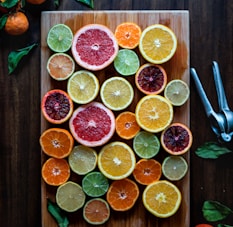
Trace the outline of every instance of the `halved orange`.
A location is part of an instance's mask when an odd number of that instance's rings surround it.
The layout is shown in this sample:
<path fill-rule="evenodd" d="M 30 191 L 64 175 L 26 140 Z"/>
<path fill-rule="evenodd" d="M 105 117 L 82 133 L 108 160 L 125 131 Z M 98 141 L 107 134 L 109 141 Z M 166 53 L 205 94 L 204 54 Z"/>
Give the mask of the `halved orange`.
<path fill-rule="evenodd" d="M 70 168 L 68 162 L 67 163 L 66 159 L 62 159 L 52 158 L 52 157 L 48 159 L 47 160 L 43 165 L 42 168 L 42 177 L 47 184 L 54 186 L 58 186 L 64 183 L 69 179 L 70 175 Z"/>
<path fill-rule="evenodd" d="M 161 165 L 159 162 L 154 159 L 140 159 L 136 164 L 135 168 L 133 172 L 133 175 L 136 181 L 141 184 L 146 185 L 147 185 L 154 182 L 155 181 L 159 180 L 162 174 L 162 170 Z"/>
<path fill-rule="evenodd" d="M 139 189 L 136 183 L 133 181 L 127 178 L 123 178 L 125 179 L 114 181 L 112 182 L 107 193 L 107 200 L 112 209 L 116 211 L 126 211 L 133 207 L 139 196 Z"/>
<path fill-rule="evenodd" d="M 120 113 L 116 118 L 116 132 L 121 138 L 126 139 L 128 140 L 133 138 L 140 130 L 140 126 L 137 124 L 136 120 L 135 113 L 128 111 L 127 111 Z"/>

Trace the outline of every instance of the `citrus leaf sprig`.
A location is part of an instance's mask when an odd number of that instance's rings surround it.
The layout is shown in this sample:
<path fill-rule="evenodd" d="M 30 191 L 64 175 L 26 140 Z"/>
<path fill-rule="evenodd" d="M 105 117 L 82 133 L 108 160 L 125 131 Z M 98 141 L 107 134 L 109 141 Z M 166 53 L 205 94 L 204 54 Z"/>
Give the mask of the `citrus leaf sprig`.
<path fill-rule="evenodd" d="M 17 5 L 19 1 L 20 0 L 5 0 L 4 2 L 0 2 L 0 6 L 5 7 L 3 8 L 8 8 L 8 9 L 13 7 Z"/>
<path fill-rule="evenodd" d="M 76 1 L 84 4 L 88 6 L 93 9 L 94 7 L 94 0 L 76 0 Z"/>

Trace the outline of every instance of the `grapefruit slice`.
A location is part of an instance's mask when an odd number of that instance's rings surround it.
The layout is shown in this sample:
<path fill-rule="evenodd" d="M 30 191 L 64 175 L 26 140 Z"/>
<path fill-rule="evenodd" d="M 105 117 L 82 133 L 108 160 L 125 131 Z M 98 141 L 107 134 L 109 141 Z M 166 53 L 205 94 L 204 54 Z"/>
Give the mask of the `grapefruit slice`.
<path fill-rule="evenodd" d="M 80 66 L 89 70 L 95 71 L 100 70 L 106 67 L 113 62 L 118 52 L 119 47 L 116 39 L 114 35 L 110 29 L 103 25 L 97 24 L 90 24 L 82 27 L 78 30 L 74 36 L 71 50 L 75 60 Z"/>
<path fill-rule="evenodd" d="M 93 147 L 100 146 L 104 144 L 109 141 L 109 140 L 113 135 L 115 131 L 115 117 L 112 111 L 110 110 L 101 103 L 97 102 L 91 102 L 91 103 L 84 105 L 79 106 L 74 112 L 70 119 L 69 124 L 70 130 L 73 136 L 77 142 L 86 146 Z"/>

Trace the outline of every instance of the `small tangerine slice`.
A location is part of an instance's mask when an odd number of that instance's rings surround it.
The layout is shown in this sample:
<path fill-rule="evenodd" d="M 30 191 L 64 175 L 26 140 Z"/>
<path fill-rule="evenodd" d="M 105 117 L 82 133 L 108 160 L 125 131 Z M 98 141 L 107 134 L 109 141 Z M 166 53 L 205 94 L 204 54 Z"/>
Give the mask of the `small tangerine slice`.
<path fill-rule="evenodd" d="M 137 182 L 144 185 L 148 185 L 153 182 L 159 180 L 162 174 L 162 171 L 161 164 L 157 161 L 153 159 L 140 159 L 136 164 L 133 174 L 134 177 Z"/>
<path fill-rule="evenodd" d="M 116 132 L 121 138 L 126 139 L 128 140 L 133 138 L 140 130 L 140 126 L 137 124 L 135 115 L 134 113 L 129 111 L 127 111 L 120 113 L 116 118 Z"/>
<path fill-rule="evenodd" d="M 132 208 L 137 200 L 139 196 L 139 189 L 136 183 L 133 181 L 127 178 L 123 178 L 125 179 L 115 181 L 111 184 L 107 193 L 107 200 L 112 209 L 116 211 L 126 211 Z"/>

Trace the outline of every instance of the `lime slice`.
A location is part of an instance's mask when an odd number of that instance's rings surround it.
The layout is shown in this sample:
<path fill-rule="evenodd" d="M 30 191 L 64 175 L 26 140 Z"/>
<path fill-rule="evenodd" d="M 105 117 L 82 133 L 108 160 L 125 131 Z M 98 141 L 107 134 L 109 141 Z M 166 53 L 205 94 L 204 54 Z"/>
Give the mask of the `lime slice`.
<path fill-rule="evenodd" d="M 64 52 L 68 51 L 71 47 L 73 38 L 73 34 L 72 31 L 67 25 L 63 24 L 56 24 L 49 30 L 47 38 L 47 43 L 50 49 L 55 52 Z"/>
<path fill-rule="evenodd" d="M 188 99 L 190 94 L 190 90 L 188 84 L 186 83 L 182 80 L 178 79 L 174 79 L 169 82 L 165 88 L 164 93 L 165 98 L 166 98 L 170 101 L 172 105 L 176 106 L 180 106 L 184 104 Z"/>
<path fill-rule="evenodd" d="M 98 172 L 92 172 L 90 173 L 89 173 L 83 178 L 82 183 L 83 190 L 88 196 L 95 197 L 99 197 L 105 194 L 107 191 L 109 187 L 109 183 L 108 180 L 102 173 Z"/>
<path fill-rule="evenodd" d="M 98 94 L 99 90 L 99 82 L 96 76 L 91 72 L 85 70 L 81 70 L 76 72 L 70 77 L 68 81 L 67 88 L 68 93 L 73 101 L 79 104 L 86 104 L 94 100 Z"/>
<path fill-rule="evenodd" d="M 133 50 L 125 49 L 120 49 L 115 59 L 114 60 L 114 66 L 117 72 L 122 75 L 125 76 L 129 76 L 135 74 L 139 68 L 140 64 L 139 59 L 137 55 Z"/>
<path fill-rule="evenodd" d="M 83 206 L 85 202 L 86 196 L 82 189 L 82 187 L 78 184 L 74 182 L 70 181 L 67 182 L 61 185 L 57 188 L 56 197 L 56 201 L 59 207 L 64 210 L 68 212 L 72 212 L 76 211 L 82 207 L 84 207 Z"/>
<path fill-rule="evenodd" d="M 97 154 L 95 150 L 89 147 L 81 145 L 78 145 L 74 147 L 69 156 L 68 159 L 69 164 L 72 170 L 76 173 L 80 175 L 84 175 L 93 170 L 94 170 L 97 164 Z"/>
<path fill-rule="evenodd" d="M 134 137 L 133 142 L 133 148 L 135 152 L 139 157 L 148 159 L 153 157 L 156 156 L 160 149 L 160 142 L 158 138 L 155 134 L 149 132 L 143 131 L 141 131 Z"/>
<path fill-rule="evenodd" d="M 173 181 L 177 181 L 183 178 L 186 174 L 188 170 L 188 165 L 185 159 L 181 156 L 169 156 L 165 158 L 162 164 L 162 172 L 165 177 L 169 180 Z"/>

